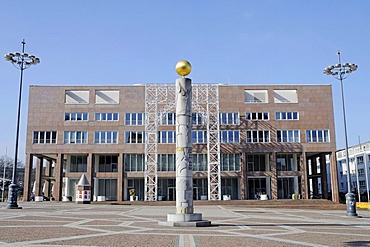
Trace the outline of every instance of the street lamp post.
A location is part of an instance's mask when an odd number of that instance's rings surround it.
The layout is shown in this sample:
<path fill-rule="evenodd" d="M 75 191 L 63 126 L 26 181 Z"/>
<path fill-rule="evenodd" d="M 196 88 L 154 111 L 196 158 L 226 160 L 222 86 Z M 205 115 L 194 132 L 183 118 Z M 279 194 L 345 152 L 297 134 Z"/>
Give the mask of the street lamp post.
<path fill-rule="evenodd" d="M 17 52 L 9 53 L 4 56 L 5 60 L 12 63 L 17 69 L 20 69 L 20 81 L 19 86 L 18 107 L 17 118 L 16 133 L 15 152 L 15 156 L 13 165 L 12 180 L 10 187 L 9 185 L 8 199 L 8 203 L 6 208 L 11 209 L 22 209 L 18 206 L 17 201 L 18 187 L 16 178 L 17 170 L 18 153 L 19 133 L 20 122 L 21 102 L 22 91 L 23 75 L 23 71 L 28 68 L 32 65 L 37 65 L 41 60 L 35 56 L 25 53 L 25 46 L 26 42 L 23 38 L 22 42 L 22 53 Z"/>
<path fill-rule="evenodd" d="M 341 60 L 340 51 L 338 51 L 338 63 L 334 65 L 329 66 L 324 69 L 324 74 L 331 75 L 335 78 L 340 81 L 341 89 L 342 107 L 344 127 L 345 143 L 346 158 L 347 174 L 347 195 L 346 193 L 347 216 L 357 216 L 356 209 L 356 204 L 355 195 L 351 191 L 351 180 L 350 176 L 349 155 L 348 147 L 347 128 L 346 121 L 345 106 L 344 95 L 343 84 L 343 80 L 347 78 L 351 73 L 357 70 L 358 66 L 355 64 L 343 63 L 342 65 Z"/>

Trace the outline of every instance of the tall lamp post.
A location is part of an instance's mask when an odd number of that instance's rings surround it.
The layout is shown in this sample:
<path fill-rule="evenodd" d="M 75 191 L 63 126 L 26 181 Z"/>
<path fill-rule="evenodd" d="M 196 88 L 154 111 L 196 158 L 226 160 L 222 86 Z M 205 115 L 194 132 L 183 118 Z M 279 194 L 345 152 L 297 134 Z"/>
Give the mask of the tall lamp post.
<path fill-rule="evenodd" d="M 15 156 L 13 165 L 12 180 L 10 187 L 9 185 L 8 199 L 8 203 L 6 208 L 11 209 L 22 209 L 18 206 L 17 201 L 18 187 L 16 178 L 17 172 L 18 151 L 19 133 L 20 122 L 21 102 L 22 91 L 23 75 L 23 71 L 28 68 L 32 65 L 37 65 L 41 60 L 35 56 L 25 53 L 25 46 L 26 42 L 23 38 L 22 42 L 22 53 L 17 52 L 9 53 L 4 56 L 5 60 L 12 63 L 17 69 L 20 69 L 20 81 L 19 86 L 18 107 L 17 118 L 16 133 L 15 152 Z"/>
<path fill-rule="evenodd" d="M 356 204 L 355 195 L 351 191 L 351 182 L 350 173 L 349 156 L 348 145 L 347 130 L 345 110 L 344 92 L 343 87 L 343 80 L 347 78 L 351 73 L 357 70 L 358 66 L 355 64 L 341 63 L 341 54 L 338 50 L 338 63 L 334 65 L 329 66 L 322 71 L 327 75 L 331 75 L 335 78 L 340 81 L 341 89 L 342 107 L 344 127 L 345 143 L 346 158 L 347 174 L 347 195 L 346 193 L 347 216 L 357 216 L 356 209 Z"/>

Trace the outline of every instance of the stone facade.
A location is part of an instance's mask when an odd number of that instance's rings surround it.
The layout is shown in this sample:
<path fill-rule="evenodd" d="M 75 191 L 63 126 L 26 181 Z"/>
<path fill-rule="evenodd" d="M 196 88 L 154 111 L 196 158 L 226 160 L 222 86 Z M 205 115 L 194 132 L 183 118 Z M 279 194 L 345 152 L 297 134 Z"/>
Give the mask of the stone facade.
<path fill-rule="evenodd" d="M 292 194 L 298 194 L 304 199 L 319 197 L 339 201 L 335 153 L 336 146 L 331 85 L 219 85 L 219 112 L 236 116 L 236 122 L 224 124 L 220 116 L 220 131 L 231 131 L 225 138 L 233 131 L 237 132 L 236 136 L 220 143 L 221 153 L 221 194 L 231 195 L 231 199 L 259 199 L 261 194 L 267 194 L 269 199 L 284 199 L 291 198 Z M 106 200 L 129 201 L 129 190 L 134 188 L 139 200 L 144 200 L 145 143 L 127 143 L 130 142 L 142 142 L 145 120 L 140 124 L 127 124 L 126 113 L 145 113 L 145 86 L 141 85 L 133 86 L 30 86 L 29 97 L 26 151 L 26 168 L 24 192 L 24 198 L 29 200 L 31 193 L 47 196 L 59 201 L 68 196 L 74 197 L 74 187 L 81 175 L 85 174 L 91 186 L 92 201 L 104 196 Z M 175 188 L 173 182 L 176 173 L 171 167 L 175 147 L 174 143 L 158 143 L 158 154 L 166 154 L 158 167 L 158 194 L 164 200 L 174 200 Z M 208 169 L 199 169 L 193 171 L 195 200 L 207 198 L 208 188 Z M 193 163 L 195 154 L 207 154 L 207 144 L 193 144 Z M 330 157 L 331 193 L 327 190 L 326 155 Z M 118 120 L 108 120 L 108 114 L 105 120 L 97 121 L 96 113 L 116 113 Z M 175 131 L 175 122 L 171 124 L 159 124 L 158 131 Z M 74 119 L 77 113 L 85 113 L 88 119 L 82 120 Z M 195 125 L 192 130 L 205 130 L 203 125 Z M 263 92 L 264 96 L 260 99 L 258 92 Z M 132 136 L 128 137 L 126 132 L 133 132 Z M 132 168 L 125 167 L 128 163 L 132 164 Z M 253 93 L 251 102 L 249 92 Z M 136 160 L 129 163 L 126 159 Z M 139 155 L 134 157 L 127 154 Z"/>

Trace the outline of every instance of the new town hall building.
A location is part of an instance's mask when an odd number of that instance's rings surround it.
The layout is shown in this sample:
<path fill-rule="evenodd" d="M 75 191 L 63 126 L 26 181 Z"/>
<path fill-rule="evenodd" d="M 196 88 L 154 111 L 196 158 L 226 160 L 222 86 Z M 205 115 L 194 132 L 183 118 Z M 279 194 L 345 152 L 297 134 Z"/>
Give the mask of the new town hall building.
<path fill-rule="evenodd" d="M 130 199 L 129 190 L 134 189 L 138 200 L 152 201 L 159 200 L 175 200 L 175 143 L 176 137 L 175 120 L 175 84 L 148 84 L 128 86 L 30 86 L 26 151 L 26 163 L 24 196 L 28 201 L 32 194 L 52 197 L 58 201 L 68 198 L 75 199 L 75 186 L 84 173 L 91 186 L 92 200 L 126 201 Z M 270 199 L 290 199 L 295 193 L 304 199 L 315 198 L 330 198 L 334 201 L 339 201 L 335 151 L 336 147 L 331 85 L 226 85 L 193 83 L 192 123 L 193 127 L 193 199 L 221 200 L 225 198 L 235 200 L 254 200 L 265 194 Z M 331 178 L 331 191 L 327 191 L 329 173 Z M 328 170 L 326 163 L 327 156 L 331 160 Z"/>

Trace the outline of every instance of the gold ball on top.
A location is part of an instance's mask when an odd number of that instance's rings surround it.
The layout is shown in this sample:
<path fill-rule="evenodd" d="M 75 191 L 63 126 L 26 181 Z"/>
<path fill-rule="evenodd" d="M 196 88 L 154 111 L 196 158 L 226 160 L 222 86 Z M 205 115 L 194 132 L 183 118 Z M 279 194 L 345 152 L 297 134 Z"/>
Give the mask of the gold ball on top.
<path fill-rule="evenodd" d="M 190 74 L 192 69 L 191 65 L 188 61 L 184 60 L 179 61 L 176 65 L 176 72 L 181 76 L 186 76 Z"/>

